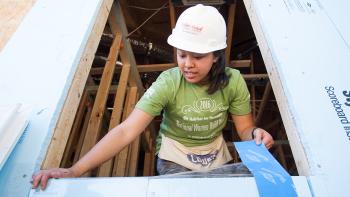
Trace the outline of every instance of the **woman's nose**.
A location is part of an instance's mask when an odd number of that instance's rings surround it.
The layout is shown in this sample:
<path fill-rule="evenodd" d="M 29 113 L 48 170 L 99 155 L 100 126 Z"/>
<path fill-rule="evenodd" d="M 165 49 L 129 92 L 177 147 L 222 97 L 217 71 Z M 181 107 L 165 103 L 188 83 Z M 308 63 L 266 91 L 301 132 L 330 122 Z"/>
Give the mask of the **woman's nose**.
<path fill-rule="evenodd" d="M 187 57 L 185 61 L 185 65 L 183 65 L 187 68 L 191 68 L 194 67 L 194 63 L 191 57 Z"/>

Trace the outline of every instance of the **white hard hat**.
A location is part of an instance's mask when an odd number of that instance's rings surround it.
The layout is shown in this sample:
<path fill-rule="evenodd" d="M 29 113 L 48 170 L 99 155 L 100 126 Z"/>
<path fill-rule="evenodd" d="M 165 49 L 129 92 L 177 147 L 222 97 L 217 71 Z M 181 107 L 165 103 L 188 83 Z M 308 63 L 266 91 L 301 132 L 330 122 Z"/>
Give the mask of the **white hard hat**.
<path fill-rule="evenodd" d="M 179 17 L 176 24 L 175 28 L 172 30 L 172 34 L 168 37 L 167 42 L 174 47 L 183 50 L 191 52 L 200 53 L 207 53 L 226 48 L 226 26 L 225 21 L 223 17 L 218 11 L 215 7 L 199 4 L 185 10 Z"/>

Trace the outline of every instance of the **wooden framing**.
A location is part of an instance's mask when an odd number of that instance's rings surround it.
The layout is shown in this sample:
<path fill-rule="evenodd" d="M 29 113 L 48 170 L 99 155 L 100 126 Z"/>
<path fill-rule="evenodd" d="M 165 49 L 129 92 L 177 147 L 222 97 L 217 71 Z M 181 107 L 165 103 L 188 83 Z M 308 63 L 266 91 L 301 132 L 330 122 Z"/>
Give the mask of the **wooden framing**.
<path fill-rule="evenodd" d="M 125 98 L 127 88 L 127 84 L 129 79 L 130 71 L 130 66 L 126 65 L 122 66 L 122 71 L 120 77 L 116 94 L 113 109 L 112 115 L 110 123 L 109 130 L 110 130 L 114 127 L 120 123 L 122 114 L 123 106 Z M 110 160 L 106 162 L 99 168 L 98 176 L 110 176 L 112 168 L 112 160 Z"/>
<path fill-rule="evenodd" d="M 169 9 L 170 21 L 170 25 L 171 31 L 174 27 L 175 29 L 176 21 L 176 13 L 175 8 L 171 0 L 167 0 L 169 1 Z M 177 59 L 177 55 L 176 55 L 177 53 L 175 48 L 173 48 L 173 60 L 175 63 Z"/>
<path fill-rule="evenodd" d="M 138 90 L 138 92 L 142 97 L 144 90 L 139 73 L 136 67 L 136 63 L 134 55 L 131 46 L 129 42 L 125 36 L 128 34 L 127 31 L 126 25 L 124 19 L 123 12 L 119 4 L 120 3 L 114 3 L 111 9 L 109 21 L 110 27 L 114 33 L 115 32 L 117 31 L 121 33 L 122 37 L 123 48 L 120 52 L 120 56 L 122 60 L 123 64 L 123 66 L 130 65 L 130 69 L 131 69 L 130 73 L 131 77 L 129 82 L 131 87 L 132 86 L 137 86 Z"/>
<path fill-rule="evenodd" d="M 69 166 L 71 165 L 70 160 L 72 152 L 76 153 L 77 149 L 77 142 L 81 133 L 81 126 L 84 120 L 84 113 L 87 107 L 86 105 L 88 97 L 88 94 L 86 90 L 83 93 L 76 115 L 72 128 L 71 132 L 66 145 L 64 154 L 61 162 L 60 167 Z"/>
<path fill-rule="evenodd" d="M 258 127 L 261 121 L 262 117 L 262 116 L 269 98 L 271 91 L 271 86 L 270 82 L 268 82 L 265 87 L 265 89 L 263 95 L 262 101 L 259 106 L 259 109 L 257 115 L 255 119 L 255 123 Z"/>
<path fill-rule="evenodd" d="M 251 86 L 250 91 L 252 103 L 251 105 L 252 109 L 252 114 L 254 121 L 256 117 L 256 95 L 255 91 L 256 89 L 254 84 L 252 85 Z M 250 66 L 250 73 L 253 74 L 254 72 L 254 56 L 252 53 L 250 56 L 251 63 Z"/>
<path fill-rule="evenodd" d="M 230 3 L 229 7 L 227 23 L 227 47 L 225 51 L 225 56 L 226 64 L 229 65 L 231 58 L 230 60 L 231 48 L 233 35 L 234 29 L 234 24 L 236 8 L 236 2 L 231 4 Z"/>
<path fill-rule="evenodd" d="M 130 163 L 130 154 L 132 147 L 133 142 L 127 146 L 119 152 L 115 159 L 113 171 L 112 176 L 125 176 L 128 174 Z M 126 97 L 127 97 L 123 115 L 123 120 L 125 120 L 132 111 L 137 100 L 137 87 L 131 87 L 127 93 Z"/>
<path fill-rule="evenodd" d="M 100 38 L 103 32 L 104 27 L 106 23 L 110 8 L 113 2 L 112 0 L 104 0 L 100 8 L 97 18 L 86 45 L 82 56 L 79 62 L 72 84 L 70 88 L 63 107 L 59 118 L 51 141 L 43 163 L 41 168 L 44 169 L 59 167 L 69 135 L 74 119 L 81 97 L 91 66 Z"/>
<path fill-rule="evenodd" d="M 136 176 L 138 163 L 140 146 L 141 136 L 137 136 L 135 140 L 128 146 L 130 146 L 129 161 L 129 165 L 127 175 L 130 176 Z M 130 104 L 129 102 L 130 108 L 130 113 L 126 114 L 129 115 L 134 108 L 136 104 L 139 99 L 139 97 L 137 93 L 137 87 L 131 87 L 130 90 Z"/>
<path fill-rule="evenodd" d="M 80 156 L 81 148 L 82 148 L 86 133 L 89 121 L 92 113 L 93 103 L 92 101 L 87 101 L 87 106 L 86 113 L 84 117 L 84 121 L 82 125 L 81 132 L 76 148 L 76 150 L 74 158 L 72 163 L 74 164 L 75 163 L 79 160 Z"/>
<path fill-rule="evenodd" d="M 114 74 L 114 71 L 119 51 L 121 39 L 121 35 L 116 34 L 114 39 L 109 53 L 105 68 L 103 73 L 102 78 L 96 97 L 94 105 L 92 110 L 92 114 L 89 121 L 88 126 L 84 140 L 84 142 L 80 154 L 80 158 L 84 156 L 96 143 L 98 139 L 101 126 L 101 123 L 103 116 L 109 92 L 109 88 Z"/>

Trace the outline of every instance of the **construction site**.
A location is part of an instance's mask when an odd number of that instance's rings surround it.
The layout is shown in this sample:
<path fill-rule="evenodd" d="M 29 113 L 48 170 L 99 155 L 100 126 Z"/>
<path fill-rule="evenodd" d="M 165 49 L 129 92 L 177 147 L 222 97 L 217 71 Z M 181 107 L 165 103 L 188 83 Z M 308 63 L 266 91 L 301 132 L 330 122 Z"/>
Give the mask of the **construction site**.
<path fill-rule="evenodd" d="M 315 0 L 161 0 L 146 1 L 134 0 L 49 1 L 45 0 L 0 0 L 0 69 L 2 76 L 0 80 L 1 95 L 0 100 L 0 167 L 0 196 L 158 196 L 162 197 L 230 195 L 235 196 L 264 196 L 252 175 L 216 174 L 199 173 L 194 175 L 160 176 L 157 172 L 156 139 L 159 133 L 162 115 L 156 116 L 143 132 L 112 159 L 76 178 L 51 179 L 46 190 L 32 189 L 31 182 L 33 173 L 41 169 L 70 168 L 112 129 L 125 120 L 133 110 L 136 104 L 162 72 L 177 66 L 176 49 L 167 43 L 167 38 L 172 32 L 179 16 L 188 8 L 197 4 L 211 5 L 221 13 L 226 23 L 227 46 L 225 50 L 226 66 L 239 70 L 249 90 L 251 110 L 255 125 L 268 131 L 275 141 L 269 152 L 292 178 L 297 196 L 349 196 L 348 185 L 350 181 L 350 70 L 350 26 L 347 19 L 350 2 L 345 1 Z M 243 162 L 232 142 L 241 141 L 233 121 L 229 118 L 222 134 L 234 163 Z"/>

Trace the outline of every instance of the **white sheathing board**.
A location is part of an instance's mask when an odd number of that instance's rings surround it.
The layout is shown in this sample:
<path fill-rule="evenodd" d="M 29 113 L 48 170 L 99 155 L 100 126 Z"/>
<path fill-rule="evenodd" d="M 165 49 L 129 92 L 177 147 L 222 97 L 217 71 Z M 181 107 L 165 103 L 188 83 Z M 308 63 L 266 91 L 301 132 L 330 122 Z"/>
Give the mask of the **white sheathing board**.
<path fill-rule="evenodd" d="M 1 138 L 3 134 L 9 125 L 11 120 L 12 119 L 13 119 L 16 114 L 17 110 L 20 108 L 20 104 L 12 104 L 14 105 L 10 105 L 2 106 L 0 104 L 0 138 Z"/>
<path fill-rule="evenodd" d="M 33 115 L 29 117 L 30 124 L 0 172 L 0 196 L 27 196 L 31 187 L 30 181 L 33 172 L 39 169 L 41 163 L 45 156 L 45 153 L 72 80 L 77 66 L 101 6 L 102 0 L 77 0 L 73 1 L 67 0 L 56 1 L 38 0 L 23 20 L 19 27 L 0 54 L 0 70 L 1 74 L 0 86 L 1 92 L 0 101 L 1 105 L 11 105 L 15 103 L 21 103 L 26 106 L 32 106 Z"/>
<path fill-rule="evenodd" d="M 147 197 L 148 177 L 134 178 L 122 178 L 82 178 L 62 179 L 50 180 L 48 187 L 44 191 L 39 188 L 35 190 L 32 189 L 29 196 L 32 197 L 53 197 L 57 196 L 72 197 L 85 196 L 83 197 L 110 196 L 141 197 Z"/>
<path fill-rule="evenodd" d="M 264 59 L 281 112 L 293 153 L 297 161 L 298 168 L 302 175 L 310 175 L 310 185 L 314 191 L 314 196 L 348 196 L 348 187 L 350 180 L 350 129 L 350 98 L 346 95 L 350 93 L 350 26 L 348 20 L 350 16 L 349 10 L 350 6 L 350 1 L 332 0 L 283 0 L 279 1 L 267 0 L 244 0 L 246 7 Z"/>
<path fill-rule="evenodd" d="M 28 118 L 30 114 L 30 109 L 22 107 L 20 103 L 12 106 L 0 106 L 0 170 L 1 170 L 20 137 L 22 134 L 28 123 Z"/>
<path fill-rule="evenodd" d="M 138 177 L 128 178 L 130 177 L 120 178 L 115 177 L 113 178 L 87 178 L 63 179 L 51 180 L 45 192 L 39 189 L 31 190 L 30 197 L 61 196 L 69 197 L 84 196 L 88 197 L 101 196 L 117 196 L 140 197 L 201 197 L 224 196 L 234 196 L 257 197 L 259 196 L 254 177 L 248 177 L 214 178 L 171 178 L 149 177 Z M 308 186 L 306 177 L 292 177 L 294 183 L 299 196 L 307 197 L 312 196 Z"/>

